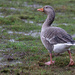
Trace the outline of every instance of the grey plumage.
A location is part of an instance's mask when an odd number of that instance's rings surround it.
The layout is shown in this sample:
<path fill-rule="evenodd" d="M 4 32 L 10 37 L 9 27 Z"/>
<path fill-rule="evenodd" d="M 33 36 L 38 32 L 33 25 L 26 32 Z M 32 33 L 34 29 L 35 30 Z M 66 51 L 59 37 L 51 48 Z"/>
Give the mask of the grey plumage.
<path fill-rule="evenodd" d="M 74 43 L 74 41 L 70 35 L 63 29 L 58 27 L 52 27 L 51 25 L 54 20 L 55 16 L 55 14 L 54 9 L 50 6 L 45 6 L 44 8 L 44 12 L 48 15 L 47 18 L 44 23 L 43 22 L 40 38 L 41 36 L 41 40 L 44 46 L 48 49 L 51 54 L 52 51 L 54 46 L 53 45 L 60 43 L 66 43 L 71 42 L 69 43 Z"/>
<path fill-rule="evenodd" d="M 67 51 L 68 51 L 70 59 L 69 67 L 70 65 L 74 65 L 74 62 L 71 56 L 71 53 L 69 48 L 72 46 L 75 46 L 75 42 L 72 38 L 64 29 L 57 27 L 52 27 L 51 25 L 54 20 L 55 16 L 55 14 L 54 10 L 51 6 L 47 5 L 48 6 L 44 6 L 44 7 L 36 10 L 41 11 L 47 14 L 47 18 L 43 24 L 42 26 L 41 33 L 40 37 L 43 44 L 50 53 L 50 61 L 49 61 L 44 64 L 49 65 L 56 63 L 54 62 L 56 61 L 52 61 L 52 50 L 57 53 L 61 53 Z"/>
<path fill-rule="evenodd" d="M 72 44 L 74 41 L 72 38 L 66 31 L 58 27 L 50 27 L 44 30 L 46 30 L 41 33 L 43 37 L 44 36 L 45 38 L 48 38 L 51 39 L 51 42 L 50 42 L 52 44 L 53 41 L 53 44 L 57 44 L 57 43 L 67 43 L 67 42 L 71 42 Z M 52 38 L 52 39 L 51 39 Z"/>

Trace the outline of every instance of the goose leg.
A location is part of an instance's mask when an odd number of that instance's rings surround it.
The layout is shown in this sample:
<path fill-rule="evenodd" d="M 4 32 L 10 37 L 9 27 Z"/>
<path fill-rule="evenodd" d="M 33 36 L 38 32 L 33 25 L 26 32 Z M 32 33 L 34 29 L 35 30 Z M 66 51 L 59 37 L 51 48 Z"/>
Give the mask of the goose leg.
<path fill-rule="evenodd" d="M 50 61 L 49 61 L 44 64 L 49 65 L 56 63 L 54 62 L 56 61 L 52 61 L 52 53 L 50 53 Z"/>
<path fill-rule="evenodd" d="M 74 62 L 72 58 L 70 50 L 68 50 L 69 55 L 70 59 L 70 62 L 68 66 L 70 66 L 74 65 Z"/>

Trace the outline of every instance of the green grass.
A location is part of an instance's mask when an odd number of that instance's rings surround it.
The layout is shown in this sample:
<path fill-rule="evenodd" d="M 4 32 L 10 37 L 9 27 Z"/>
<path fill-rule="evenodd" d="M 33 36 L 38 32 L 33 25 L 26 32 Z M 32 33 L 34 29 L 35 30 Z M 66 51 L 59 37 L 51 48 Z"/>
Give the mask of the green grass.
<path fill-rule="evenodd" d="M 0 3 L 0 13 L 2 13 L 1 16 L 5 16 L 4 17 L 0 17 L 0 56 L 1 58 L 3 57 L 2 61 L 1 59 L 0 62 L 1 64 L 3 63 L 7 63 L 7 65 L 1 65 L 0 64 L 0 75 L 11 75 L 9 74 L 16 75 L 74 75 L 75 73 L 75 66 L 73 66 L 67 67 L 67 66 L 69 62 L 69 56 L 67 52 L 63 53 L 65 54 L 60 54 L 59 56 L 55 56 L 53 52 L 53 60 L 55 60 L 55 64 L 50 66 L 47 66 L 43 63 L 50 60 L 48 51 L 45 48 L 41 42 L 39 35 L 37 38 L 36 36 L 34 37 L 30 35 L 25 35 L 22 33 L 28 33 L 33 32 L 31 33 L 38 32 L 41 30 L 41 26 L 38 25 L 38 23 L 40 23 L 42 24 L 45 20 L 47 16 L 43 13 L 37 11 L 37 8 L 41 8 L 39 7 L 46 5 L 51 5 L 55 10 L 56 14 L 55 21 L 52 23 L 57 25 L 57 27 L 60 27 L 64 29 L 70 34 L 72 35 L 75 34 L 75 1 L 73 0 L 15 0 L 17 1 L 13 0 L 12 1 L 8 0 L 1 0 Z M 72 56 L 75 62 L 75 47 L 71 47 Z M 13 64 L 10 62 L 16 62 L 18 61 L 22 62 L 20 63 Z M 13 39 L 16 41 L 12 42 L 11 42 L 9 41 Z M 28 23 L 29 21 L 33 21 L 33 23 Z M 37 7 L 35 7 L 32 5 L 36 5 L 37 3 Z M 28 6 L 25 6 L 25 4 L 26 2 Z M 28 21 L 27 22 L 27 23 L 23 21 L 24 20 Z M 8 33 L 10 31 L 13 33 Z M 19 32 L 22 32 L 20 35 Z M 73 39 L 75 39 L 74 37 Z M 66 24 L 68 25 L 65 25 Z"/>

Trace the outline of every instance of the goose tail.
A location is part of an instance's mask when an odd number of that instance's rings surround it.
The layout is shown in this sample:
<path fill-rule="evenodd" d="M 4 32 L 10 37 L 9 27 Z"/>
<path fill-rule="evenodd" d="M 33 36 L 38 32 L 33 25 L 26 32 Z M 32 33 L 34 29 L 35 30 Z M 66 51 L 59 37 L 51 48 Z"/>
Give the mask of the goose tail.
<path fill-rule="evenodd" d="M 65 45 L 74 46 L 75 46 L 75 42 L 73 43 L 68 43 Z"/>

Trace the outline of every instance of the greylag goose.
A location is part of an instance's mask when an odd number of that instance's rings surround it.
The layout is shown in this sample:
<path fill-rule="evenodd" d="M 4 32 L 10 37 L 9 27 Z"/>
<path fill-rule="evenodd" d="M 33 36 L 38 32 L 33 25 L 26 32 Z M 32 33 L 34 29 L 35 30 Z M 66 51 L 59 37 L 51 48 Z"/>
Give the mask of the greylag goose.
<path fill-rule="evenodd" d="M 57 27 L 52 27 L 51 25 L 54 20 L 55 16 L 55 12 L 53 8 L 54 7 L 52 7 L 48 5 L 47 5 L 42 8 L 36 10 L 46 13 L 44 14 L 47 14 L 47 18 L 43 24 L 42 27 L 40 37 L 43 44 L 48 51 L 49 51 L 50 55 L 50 61 L 49 61 L 44 64 L 49 65 L 56 63 L 54 62 L 56 61 L 52 61 L 52 51 L 56 52 L 57 53 L 61 53 L 67 51 L 68 51 L 70 59 L 70 61 L 69 65 L 74 65 L 74 62 L 72 58 L 71 53 L 69 48 L 73 45 L 75 45 L 75 42 L 72 38 L 64 29 Z"/>

